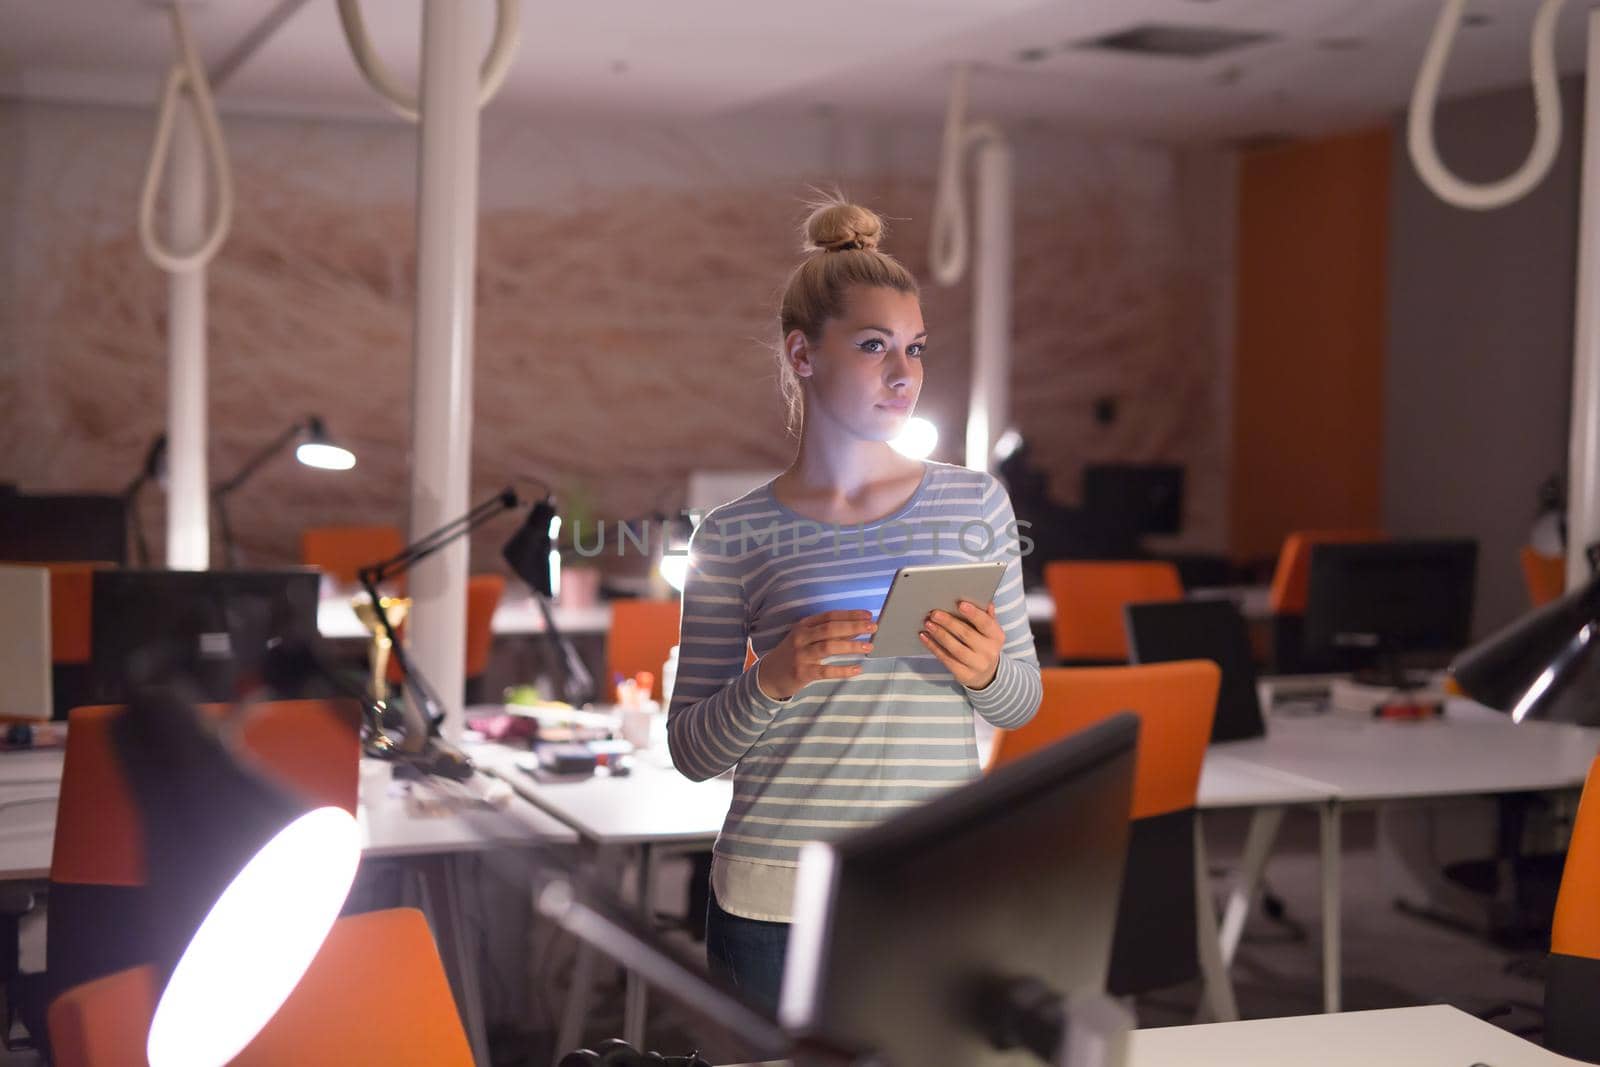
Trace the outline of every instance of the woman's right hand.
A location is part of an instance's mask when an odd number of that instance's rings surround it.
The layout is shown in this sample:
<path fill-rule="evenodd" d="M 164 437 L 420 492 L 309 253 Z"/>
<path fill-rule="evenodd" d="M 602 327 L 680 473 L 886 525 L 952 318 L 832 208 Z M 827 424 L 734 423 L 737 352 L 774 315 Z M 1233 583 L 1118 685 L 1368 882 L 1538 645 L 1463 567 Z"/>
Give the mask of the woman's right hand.
<path fill-rule="evenodd" d="M 822 663 L 824 657 L 844 655 L 864 655 L 872 649 L 871 640 L 855 640 L 860 635 L 873 633 L 877 628 L 871 612 L 862 610 L 842 610 L 821 613 L 804 618 L 795 624 L 780 643 L 757 662 L 757 683 L 763 692 L 774 699 L 787 700 L 807 684 L 817 680 L 850 678 L 860 674 L 863 668 L 860 664 L 830 665 Z"/>

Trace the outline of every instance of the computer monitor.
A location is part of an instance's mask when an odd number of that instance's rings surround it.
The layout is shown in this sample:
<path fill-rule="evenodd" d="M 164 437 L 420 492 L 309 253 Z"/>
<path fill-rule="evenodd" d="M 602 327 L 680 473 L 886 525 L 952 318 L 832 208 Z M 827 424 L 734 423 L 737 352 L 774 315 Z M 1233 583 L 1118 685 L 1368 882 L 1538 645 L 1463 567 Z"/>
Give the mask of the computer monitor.
<path fill-rule="evenodd" d="M 876 1053 L 891 1065 L 953 1064 L 987 1067 L 1031 1062 L 1024 1054 L 997 1049 L 987 1030 L 998 1021 L 993 1003 L 1009 982 L 1032 979 L 1057 995 L 1104 994 L 1129 832 L 1129 811 L 1138 719 L 1123 713 L 887 821 L 831 843 L 808 844 L 802 852 L 779 1014 L 780 1021 L 793 1032 L 816 1035 L 835 1047 Z"/>
<path fill-rule="evenodd" d="M 45 567 L 11 566 L 0 565 L 0 681 L 0 718 L 50 719 L 52 712 L 52 657 L 49 573 Z"/>
<path fill-rule="evenodd" d="M 125 563 L 127 554 L 127 506 L 122 496 L 103 494 L 46 494 L 0 493 L 0 559 L 31 562 L 66 561 Z"/>
<path fill-rule="evenodd" d="M 254 681 L 269 643 L 283 639 L 311 641 L 316 638 L 319 572 L 312 567 L 277 570 L 237 571 L 110 570 L 96 572 L 93 580 L 90 690 L 96 703 L 126 703 L 132 684 L 168 673 L 184 675 L 196 686 L 196 700 L 220 702 L 233 700 Z"/>
<path fill-rule="evenodd" d="M 1477 543 L 1471 540 L 1412 540 L 1349 544 L 1319 544 L 1312 549 L 1304 630 L 1305 651 L 1314 656 L 1347 656 L 1351 665 L 1373 670 L 1398 683 L 1405 680 L 1397 673 L 1403 660 L 1421 654 L 1449 654 L 1469 644 L 1474 595 Z"/>
<path fill-rule="evenodd" d="M 1186 660 L 1211 660 L 1221 669 L 1221 683 L 1210 741 L 1215 742 L 1261 737 L 1265 732 L 1248 629 L 1239 608 L 1226 598 L 1131 604 L 1123 608 L 1132 662 L 1140 664 Z"/>
<path fill-rule="evenodd" d="M 1184 467 L 1175 465 L 1155 464 L 1097 464 L 1086 467 L 1083 474 L 1083 506 L 1092 515 L 1121 516 L 1136 534 L 1176 534 L 1181 532 L 1184 488 Z"/>

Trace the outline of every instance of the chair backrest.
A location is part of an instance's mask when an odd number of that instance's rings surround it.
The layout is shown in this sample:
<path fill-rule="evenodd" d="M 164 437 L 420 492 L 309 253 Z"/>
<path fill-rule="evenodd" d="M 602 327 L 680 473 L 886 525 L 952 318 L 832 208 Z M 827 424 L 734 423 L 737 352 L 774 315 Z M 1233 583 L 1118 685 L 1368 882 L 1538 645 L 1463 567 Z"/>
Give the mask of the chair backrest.
<path fill-rule="evenodd" d="M 998 733 L 990 767 L 1011 761 L 1120 711 L 1134 711 L 1140 719 L 1127 858 L 1106 989 L 1116 996 L 1136 995 L 1189 980 L 1200 974 L 1198 908 L 1205 901 L 1196 879 L 1195 806 L 1202 763 L 1210 736 L 1221 671 L 1210 661 L 1184 661 L 1136 666 L 1043 669 L 1044 695 L 1034 719 L 1018 730 Z"/>
<path fill-rule="evenodd" d="M 1559 599 L 1565 591 L 1566 575 L 1566 560 L 1559 556 L 1547 556 L 1528 546 L 1520 548 L 1519 556 L 1525 584 L 1532 607 L 1540 607 Z"/>
<path fill-rule="evenodd" d="M 391 526 L 325 526 L 303 529 L 301 537 L 301 562 L 318 568 L 341 584 L 357 583 L 357 571 L 362 567 L 385 560 L 398 554 L 406 546 L 400 530 Z"/>
<path fill-rule="evenodd" d="M 1269 608 L 1274 615 L 1304 615 L 1307 605 L 1311 551 L 1316 544 L 1363 543 L 1386 540 L 1386 535 L 1382 531 L 1370 529 L 1326 529 L 1293 532 L 1286 538 L 1280 551 L 1271 586 Z"/>
<path fill-rule="evenodd" d="M 495 574 L 471 575 L 467 583 L 464 677 L 468 679 L 479 677 L 487 670 L 493 643 L 493 618 L 503 594 L 506 583 L 504 576 Z M 399 684 L 404 678 L 397 659 L 391 658 L 387 668 L 388 681 L 392 684 Z M 403 624 L 396 631 L 403 637 L 405 628 Z"/>
<path fill-rule="evenodd" d="M 1054 604 L 1053 632 L 1056 655 L 1063 662 L 1126 662 L 1129 655 L 1122 610 L 1127 603 L 1178 600 L 1185 595 L 1177 568 L 1172 563 L 1157 561 L 1055 561 L 1045 564 L 1044 579 Z"/>
<path fill-rule="evenodd" d="M 45 563 L 50 575 L 51 646 L 52 662 L 58 664 L 87 664 L 91 657 L 93 572 L 106 564 L 86 562 Z"/>
<path fill-rule="evenodd" d="M 1221 672 L 1215 663 L 1197 660 L 1121 667 L 1043 668 L 1043 696 L 1036 716 L 1021 728 L 997 733 L 989 764 L 990 769 L 1021 758 L 1120 711 L 1132 711 L 1140 717 L 1141 725 L 1130 818 L 1139 819 L 1194 807 L 1203 759 L 1210 737 Z"/>
<path fill-rule="evenodd" d="M 681 608 L 679 600 L 619 599 L 611 603 L 611 625 L 606 644 L 606 676 L 603 689 L 609 699 L 615 700 L 615 676 L 631 677 L 642 671 L 649 671 L 655 678 L 652 696 L 659 701 L 662 695 L 662 668 L 672 647 L 679 642 Z"/>
<path fill-rule="evenodd" d="M 117 704 L 73 709 L 70 719 L 53 845 L 48 902 L 50 933 L 46 946 L 50 988 L 58 990 L 150 958 L 145 936 L 156 936 L 142 920 L 146 874 L 143 829 L 111 739 L 111 724 L 125 709 Z M 356 812 L 359 776 L 358 708 L 351 702 L 304 700 L 263 703 L 252 708 L 237 725 L 243 753 L 263 772 L 315 804 L 331 804 Z M 216 718 L 228 713 L 227 705 L 206 705 L 202 710 Z"/>
<path fill-rule="evenodd" d="M 1221 669 L 1221 680 L 1211 737 L 1212 743 L 1263 736 L 1265 729 L 1257 688 L 1257 677 L 1248 627 L 1238 607 L 1227 599 L 1193 599 L 1181 601 L 1128 605 L 1125 611 L 1132 660 L 1139 664 L 1188 660 L 1210 660 Z"/>
<path fill-rule="evenodd" d="M 502 598 L 506 583 L 504 576 L 496 574 L 473 575 L 468 579 L 467 590 L 465 677 L 472 678 L 482 675 L 488 667 L 493 638 L 492 619 Z"/>
<path fill-rule="evenodd" d="M 336 922 L 300 984 L 257 1037 L 231 1062 L 230 1067 L 269 1067 L 289 1063 L 311 1067 L 459 1067 L 471 1067 L 471 1052 L 436 948 L 423 915 L 414 909 L 401 908 L 346 917 Z M 57 1067 L 147 1067 L 144 1050 L 158 997 L 155 968 L 143 965 L 80 985 L 59 996 L 49 1009 L 49 1028 Z M 385 1007 L 380 1025 L 364 1025 L 372 990 L 381 990 Z"/>
<path fill-rule="evenodd" d="M 1550 956 L 1546 966 L 1545 1020 L 1544 1038 L 1547 1049 L 1588 1062 L 1600 1061 L 1600 1020 L 1593 1008 L 1600 1000 L 1600 758 L 1596 759 L 1589 770 L 1570 838 L 1553 917 Z"/>

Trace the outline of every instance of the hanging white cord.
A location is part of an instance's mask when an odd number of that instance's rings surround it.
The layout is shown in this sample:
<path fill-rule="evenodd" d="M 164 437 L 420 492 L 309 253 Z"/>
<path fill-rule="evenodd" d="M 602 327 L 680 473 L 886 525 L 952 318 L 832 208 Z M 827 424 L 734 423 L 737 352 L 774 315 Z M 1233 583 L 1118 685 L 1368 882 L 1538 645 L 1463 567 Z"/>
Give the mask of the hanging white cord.
<path fill-rule="evenodd" d="M 230 165 L 205 70 L 199 61 L 180 4 L 174 3 L 170 8 L 179 55 L 167 74 L 158 114 L 156 133 L 141 192 L 138 222 L 140 240 L 147 256 L 159 267 L 173 273 L 182 273 L 201 267 L 214 257 L 229 232 L 233 202 L 233 191 Z M 216 211 L 206 238 L 195 248 L 186 252 L 164 248 L 156 236 L 154 222 L 156 203 L 167 166 L 173 123 L 185 88 L 189 91 L 206 149 L 211 158 L 217 184 Z"/>
<path fill-rule="evenodd" d="M 957 67 L 952 83 L 941 149 L 930 237 L 930 268 L 935 280 L 942 285 L 954 285 L 964 273 L 968 254 L 968 228 L 963 192 L 962 158 L 965 150 L 968 68 L 964 64 Z"/>
<path fill-rule="evenodd" d="M 358 0 L 338 0 L 338 9 L 346 37 L 357 65 L 371 86 L 378 91 L 392 111 L 411 121 L 417 121 L 419 116 L 417 95 L 400 84 L 373 49 L 366 32 Z M 519 40 L 520 0 L 496 0 L 496 24 L 494 38 L 480 70 L 479 108 L 487 105 L 497 92 L 514 60 Z"/>
<path fill-rule="evenodd" d="M 1510 204 L 1525 195 L 1544 178 L 1552 166 L 1561 141 L 1562 117 L 1555 58 L 1555 31 L 1564 0 L 1545 0 L 1536 15 L 1531 36 L 1531 68 L 1537 129 L 1531 152 L 1517 172 L 1499 181 L 1479 184 L 1464 181 L 1449 171 L 1438 156 L 1434 134 L 1434 114 L 1440 84 L 1466 0 L 1445 0 L 1415 85 L 1408 120 L 1408 144 L 1412 160 L 1423 182 L 1443 200 L 1464 209 L 1491 210 Z"/>

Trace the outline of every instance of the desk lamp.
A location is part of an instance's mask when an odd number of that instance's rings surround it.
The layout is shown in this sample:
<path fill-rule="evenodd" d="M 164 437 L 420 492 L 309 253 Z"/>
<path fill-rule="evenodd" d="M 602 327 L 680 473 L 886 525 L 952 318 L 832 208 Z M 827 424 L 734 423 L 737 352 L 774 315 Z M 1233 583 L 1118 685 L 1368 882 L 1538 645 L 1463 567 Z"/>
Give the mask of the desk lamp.
<path fill-rule="evenodd" d="M 159 943 L 174 950 L 157 964 L 171 973 L 153 1016 L 146 1051 L 151 1067 L 219 1067 L 241 1052 L 288 998 L 311 963 L 340 912 L 360 861 L 360 835 L 355 817 L 337 806 L 311 809 L 238 764 L 220 738 L 202 723 L 193 706 L 171 689 L 154 689 L 138 694 L 112 728 L 112 739 L 144 826 L 149 875 L 148 889 L 168 921 Z"/>
<path fill-rule="evenodd" d="M 252 477 L 257 470 L 284 448 L 297 441 L 296 458 L 302 465 L 327 470 L 347 470 L 355 467 L 356 459 L 350 451 L 334 443 L 328 436 L 324 422 L 319 416 L 309 415 L 292 424 L 248 460 L 234 475 L 211 490 L 212 503 L 216 511 L 226 565 L 231 568 L 237 565 L 236 550 L 226 508 L 226 498 Z"/>
<path fill-rule="evenodd" d="M 1600 725 L 1600 574 L 1600 542 L 1587 548 L 1592 575 L 1586 584 L 1515 622 L 1460 655 L 1451 666 L 1451 673 L 1464 693 L 1479 702 L 1510 714 L 1515 722 L 1542 719 L 1585 725 Z"/>
<path fill-rule="evenodd" d="M 391 558 L 359 569 L 357 578 L 370 599 L 380 628 L 392 644 L 392 651 L 412 700 L 406 739 L 398 743 L 382 730 L 387 708 L 380 703 L 370 721 L 369 752 L 383 758 L 401 758 L 428 772 L 462 779 L 471 774 L 471 766 L 464 756 L 445 745 L 437 735 L 444 718 L 444 705 L 406 652 L 382 603 L 378 587 L 501 513 L 526 503 L 509 487 L 415 542 Z M 526 520 L 503 549 L 504 557 L 515 573 L 530 586 L 543 612 L 547 631 L 563 654 L 567 676 L 566 697 L 575 707 L 593 699 L 595 683 L 577 653 L 557 627 L 548 600 L 553 588 L 550 568 L 551 530 L 557 516 L 553 499 L 547 495 L 532 503 Z"/>

